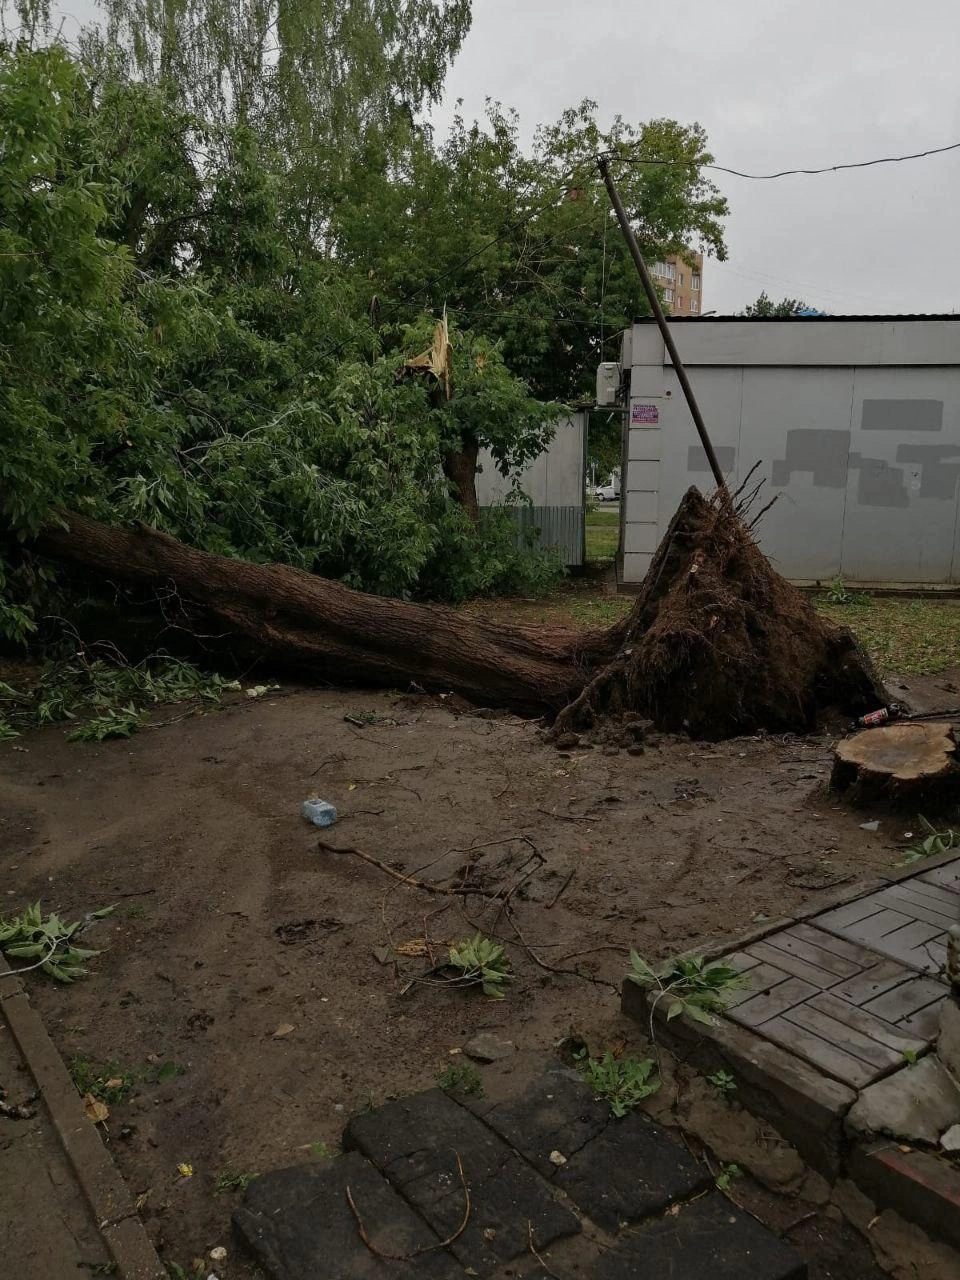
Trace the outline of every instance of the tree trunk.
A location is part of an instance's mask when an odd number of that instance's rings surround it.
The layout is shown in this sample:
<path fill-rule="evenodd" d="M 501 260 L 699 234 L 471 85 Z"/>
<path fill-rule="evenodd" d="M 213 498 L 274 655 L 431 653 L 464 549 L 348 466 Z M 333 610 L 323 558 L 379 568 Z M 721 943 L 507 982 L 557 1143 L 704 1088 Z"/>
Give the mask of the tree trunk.
<path fill-rule="evenodd" d="M 465 440 L 462 450 L 444 455 L 443 464 L 444 473 L 457 489 L 458 501 L 474 524 L 479 523 L 480 511 L 476 486 L 476 481 L 479 447 L 475 440 Z"/>
<path fill-rule="evenodd" d="M 855 716 L 885 703 L 885 692 L 851 632 L 822 619 L 809 600 L 772 570 L 740 516 L 727 504 L 710 503 L 692 488 L 681 502 L 629 616 L 605 631 L 573 632 L 558 628 L 509 626 L 468 617 L 450 609 L 370 596 L 288 566 L 255 564 L 199 551 L 151 528 L 115 529 L 71 512 L 44 528 L 38 540 L 39 551 L 112 580 L 175 591 L 188 609 L 253 642 L 262 656 L 332 682 L 452 690 L 480 704 L 504 706 L 525 713 L 558 712 L 554 730 L 589 728 L 598 720 L 637 714 L 650 717 L 661 728 L 716 739 L 759 731 L 807 733 L 830 708 Z M 472 495 L 476 451 L 467 454 Z"/>
<path fill-rule="evenodd" d="M 413 682 L 429 690 L 453 690 L 481 705 L 503 706 L 525 713 L 542 713 L 559 708 L 578 692 L 597 664 L 610 660 L 613 640 L 607 632 L 576 633 L 562 629 L 511 627 L 475 619 L 441 606 L 418 605 L 365 594 L 289 566 L 256 564 L 200 551 L 148 526 L 120 530 L 68 511 L 62 516 L 67 526 L 47 525 L 37 541 L 42 553 L 112 580 L 156 588 L 175 588 L 184 605 L 253 642 L 263 657 L 339 684 L 363 684 L 404 688 Z"/>

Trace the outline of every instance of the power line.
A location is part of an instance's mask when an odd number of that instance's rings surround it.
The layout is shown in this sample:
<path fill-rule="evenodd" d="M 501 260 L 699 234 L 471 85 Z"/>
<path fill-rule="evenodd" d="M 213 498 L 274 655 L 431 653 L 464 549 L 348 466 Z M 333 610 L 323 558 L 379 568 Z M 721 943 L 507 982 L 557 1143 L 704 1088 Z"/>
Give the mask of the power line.
<path fill-rule="evenodd" d="M 769 173 L 750 173 L 711 163 L 702 163 L 698 161 L 657 157 L 631 157 L 615 150 L 603 153 L 605 158 L 624 163 L 679 166 L 716 171 L 751 180 L 773 180 L 789 176 L 803 175 L 808 176 L 870 167 L 879 165 L 904 162 L 946 153 L 960 149 L 960 141 L 951 144 L 905 155 L 880 157 L 864 161 L 843 163 L 816 168 L 795 168 Z"/>

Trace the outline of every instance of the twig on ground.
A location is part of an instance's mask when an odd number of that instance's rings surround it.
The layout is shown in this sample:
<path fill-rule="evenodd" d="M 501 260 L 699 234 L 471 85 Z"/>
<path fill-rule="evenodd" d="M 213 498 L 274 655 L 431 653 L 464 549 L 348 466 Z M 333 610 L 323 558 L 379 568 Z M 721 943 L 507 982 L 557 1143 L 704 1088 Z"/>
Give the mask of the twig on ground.
<path fill-rule="evenodd" d="M 543 1258 L 537 1250 L 534 1243 L 532 1221 L 528 1219 L 528 1244 L 529 1250 L 536 1260 L 546 1275 L 553 1280 L 560 1280 L 555 1271 L 551 1270 Z"/>
<path fill-rule="evenodd" d="M 572 881 L 576 873 L 576 867 L 573 867 L 570 871 L 555 895 L 552 900 L 548 903 L 545 909 L 549 910 L 555 906 Z"/>
<path fill-rule="evenodd" d="M 573 822 L 594 822 L 598 820 L 589 816 L 575 815 L 568 815 L 560 813 L 538 806 L 536 811 L 546 816 L 564 821 Z"/>
<path fill-rule="evenodd" d="M 819 1210 L 813 1209 L 794 1220 L 782 1228 L 777 1234 L 782 1238 L 797 1227 L 810 1220 L 818 1216 Z"/>
<path fill-rule="evenodd" d="M 486 896 L 486 891 L 467 886 L 453 887 L 433 884 L 399 872 L 379 859 L 353 846 L 339 846 L 320 840 L 317 848 L 336 854 L 351 854 L 372 865 L 399 882 L 429 892 L 452 897 L 464 895 Z"/>
<path fill-rule="evenodd" d="M 596 985 L 603 985 L 615 991 L 619 989 L 617 985 L 601 978 L 597 978 L 583 973 L 576 969 L 562 968 L 548 964 L 535 953 L 526 941 L 509 902 L 506 906 L 506 915 L 512 926 L 520 945 L 534 963 L 543 970 L 556 974 L 574 976 Z"/>
<path fill-rule="evenodd" d="M 461 1158 L 458 1152 L 454 1151 L 459 1175 L 464 1196 L 464 1212 L 462 1220 L 456 1230 L 446 1238 L 436 1243 L 424 1246 L 404 1255 L 391 1254 L 379 1250 L 370 1238 L 348 1185 L 346 1189 L 346 1198 L 357 1225 L 360 1238 L 370 1252 L 380 1259 L 405 1262 L 415 1258 L 447 1247 L 455 1241 L 465 1230 L 471 1214 L 471 1201 L 469 1189 L 466 1182 Z"/>

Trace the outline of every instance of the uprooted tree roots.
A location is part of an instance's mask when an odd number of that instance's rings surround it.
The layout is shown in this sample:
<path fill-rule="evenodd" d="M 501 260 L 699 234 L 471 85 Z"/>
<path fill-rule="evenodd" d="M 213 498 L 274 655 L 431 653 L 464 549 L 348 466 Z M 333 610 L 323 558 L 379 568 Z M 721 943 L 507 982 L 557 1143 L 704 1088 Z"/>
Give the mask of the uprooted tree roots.
<path fill-rule="evenodd" d="M 103 578 L 175 593 L 183 611 L 178 624 L 201 631 L 212 622 L 250 642 L 262 658 L 331 682 L 454 690 L 478 703 L 555 716 L 555 732 L 591 727 L 600 717 L 648 716 L 658 727 L 712 740 L 761 730 L 807 732 L 827 709 L 854 715 L 882 705 L 885 696 L 870 663 L 849 631 L 822 618 L 805 597 L 775 572 L 757 547 L 742 512 L 724 498 L 710 501 L 691 488 L 681 501 L 628 617 L 608 630 L 583 633 L 507 626 L 470 618 L 449 609 L 372 597 L 288 566 L 255 564 L 202 552 L 147 526 L 121 531 L 69 512 L 41 532 L 38 550 Z"/>
<path fill-rule="evenodd" d="M 758 548 L 741 510 L 719 496 L 709 501 L 692 487 L 685 495 L 655 555 L 634 608 L 622 626 L 616 655 L 557 716 L 555 731 L 589 728 L 598 717 L 636 713 L 652 719 L 658 727 L 713 740 L 758 731 L 809 732 L 825 710 L 856 715 L 884 704 L 884 692 L 872 665 L 849 630 L 822 617 L 802 593 L 777 574 Z"/>

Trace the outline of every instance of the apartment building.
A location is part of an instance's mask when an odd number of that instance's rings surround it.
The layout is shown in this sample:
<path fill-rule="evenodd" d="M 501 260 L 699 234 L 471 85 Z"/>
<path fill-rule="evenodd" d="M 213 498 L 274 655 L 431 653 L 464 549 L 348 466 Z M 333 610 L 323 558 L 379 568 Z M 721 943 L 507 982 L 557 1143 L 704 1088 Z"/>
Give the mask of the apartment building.
<path fill-rule="evenodd" d="M 702 254 L 691 252 L 692 266 L 677 255 L 673 255 L 653 264 L 651 272 L 656 282 L 661 288 L 665 311 L 671 316 L 695 316 L 703 313 L 702 280 Z"/>

